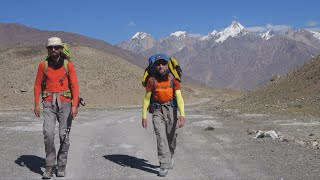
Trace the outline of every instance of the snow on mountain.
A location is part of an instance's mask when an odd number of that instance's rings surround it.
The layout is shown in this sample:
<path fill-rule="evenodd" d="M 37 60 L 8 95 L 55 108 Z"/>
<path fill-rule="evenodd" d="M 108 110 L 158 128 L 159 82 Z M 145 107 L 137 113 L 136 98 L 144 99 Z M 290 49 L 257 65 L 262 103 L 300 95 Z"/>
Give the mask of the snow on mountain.
<path fill-rule="evenodd" d="M 199 40 L 202 41 L 210 39 L 215 36 L 216 36 L 218 32 L 215 30 L 213 31 L 207 35 L 200 38 Z"/>
<path fill-rule="evenodd" d="M 156 43 L 154 48 L 151 50 L 153 50 L 152 53 L 154 52 L 158 52 L 162 51 L 163 52 L 167 52 L 169 55 L 170 53 L 172 54 L 181 50 L 185 47 L 193 44 L 198 41 L 199 38 L 194 36 L 190 36 L 186 31 L 177 31 L 175 32 L 170 34 L 169 36 L 159 39 L 158 43 Z"/>
<path fill-rule="evenodd" d="M 151 34 L 143 32 L 137 32 L 130 40 L 117 44 L 117 46 L 122 48 L 125 49 L 129 50 L 133 52 L 139 53 L 146 50 L 147 49 L 151 48 L 154 44 L 155 43 L 155 39 L 151 36 Z"/>
<path fill-rule="evenodd" d="M 138 32 L 130 39 L 144 39 L 147 35 L 147 33 L 143 32 Z"/>
<path fill-rule="evenodd" d="M 261 37 L 265 39 L 267 41 L 268 40 L 273 36 L 274 36 L 275 33 L 271 30 L 273 29 L 271 29 L 266 32 L 261 34 Z"/>
<path fill-rule="evenodd" d="M 172 32 L 170 36 L 174 36 L 179 37 L 181 36 L 185 37 L 186 35 L 186 31 L 177 31 L 173 33 Z"/>
<path fill-rule="evenodd" d="M 314 37 L 320 40 L 320 32 L 312 31 L 310 29 L 310 31 L 313 35 Z"/>
<path fill-rule="evenodd" d="M 229 36 L 234 37 L 241 33 L 245 28 L 239 23 L 235 21 L 233 21 L 231 25 L 216 35 L 220 37 L 215 41 L 217 42 L 221 42 L 225 41 Z"/>

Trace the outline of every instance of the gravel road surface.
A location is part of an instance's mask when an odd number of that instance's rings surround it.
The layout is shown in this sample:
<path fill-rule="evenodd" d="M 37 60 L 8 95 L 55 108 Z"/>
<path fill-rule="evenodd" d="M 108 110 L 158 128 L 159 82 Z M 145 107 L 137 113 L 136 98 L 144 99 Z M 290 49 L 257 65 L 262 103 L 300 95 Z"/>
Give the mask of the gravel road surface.
<path fill-rule="evenodd" d="M 67 176 L 63 178 L 52 177 L 52 179 L 320 179 L 320 157 L 317 142 L 319 138 L 319 119 L 307 118 L 279 117 L 257 114 L 241 114 L 219 110 L 213 103 L 207 103 L 200 105 L 186 106 L 186 126 L 178 130 L 178 144 L 174 159 L 175 165 L 174 169 L 169 171 L 167 177 L 158 177 L 159 164 L 156 151 L 156 141 L 150 115 L 148 129 L 142 129 L 141 124 L 141 108 L 129 108 L 109 110 L 80 110 L 78 117 L 74 120 L 71 132 L 71 143 L 67 168 Z M 0 111 L 0 152 L 0 179 L 41 179 L 45 164 L 45 157 L 42 130 L 43 118 L 36 118 L 32 112 L 22 111 Z M 270 137 L 255 138 L 257 130 L 266 131 L 274 131 L 279 137 L 274 139 Z M 56 132 L 56 144 L 58 150 L 58 137 Z"/>

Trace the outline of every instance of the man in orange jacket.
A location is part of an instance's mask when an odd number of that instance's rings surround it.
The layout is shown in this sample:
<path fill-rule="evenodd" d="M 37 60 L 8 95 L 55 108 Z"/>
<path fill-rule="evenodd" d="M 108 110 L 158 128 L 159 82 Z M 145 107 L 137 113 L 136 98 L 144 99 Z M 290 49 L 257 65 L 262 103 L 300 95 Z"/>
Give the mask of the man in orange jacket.
<path fill-rule="evenodd" d="M 181 88 L 180 83 L 173 75 L 169 73 L 168 64 L 169 58 L 164 54 L 157 54 L 155 57 L 155 61 L 151 68 L 155 70 L 154 75 L 147 80 L 146 87 L 146 94 L 144 98 L 142 112 L 142 124 L 143 128 L 147 128 L 147 111 L 148 107 L 152 114 L 152 118 L 156 136 L 157 140 L 158 157 L 160 164 L 159 176 L 163 177 L 167 175 L 169 169 L 173 169 L 173 155 L 176 147 L 176 143 L 177 133 L 176 131 L 177 127 L 184 127 L 185 121 L 184 102 L 181 93 Z M 179 119 L 177 115 L 177 110 L 179 110 L 180 114 Z"/>
<path fill-rule="evenodd" d="M 46 157 L 46 169 L 43 175 L 43 179 L 50 179 L 55 171 L 56 164 L 58 165 L 57 176 L 62 178 L 66 175 L 65 171 L 70 143 L 69 142 L 69 134 L 72 119 L 78 114 L 78 106 L 79 88 L 75 69 L 73 63 L 67 59 L 67 57 L 62 53 L 63 45 L 61 39 L 57 37 L 53 37 L 48 39 L 47 45 L 48 57 L 46 60 L 39 63 L 38 70 L 34 86 L 34 104 L 35 102 L 34 112 L 37 117 L 40 117 L 40 112 L 39 101 L 40 95 L 42 92 L 43 106 L 43 118 L 44 116 L 43 129 Z M 56 121 L 59 121 L 59 130 L 60 146 L 57 156 L 54 142 Z"/>

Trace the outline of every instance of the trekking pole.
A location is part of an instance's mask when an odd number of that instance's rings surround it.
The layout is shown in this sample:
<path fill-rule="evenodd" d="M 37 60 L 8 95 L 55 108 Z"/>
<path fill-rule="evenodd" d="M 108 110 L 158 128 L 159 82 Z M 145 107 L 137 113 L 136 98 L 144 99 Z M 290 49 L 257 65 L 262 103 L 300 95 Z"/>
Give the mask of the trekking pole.
<path fill-rule="evenodd" d="M 62 142 L 64 143 L 67 136 L 67 134 L 68 136 L 71 130 L 71 126 L 73 118 L 70 114 L 67 120 L 67 127 L 63 136 L 64 136 Z"/>
<path fill-rule="evenodd" d="M 70 114 L 67 120 L 67 127 L 63 135 L 63 138 L 61 142 L 60 141 L 60 145 L 57 158 L 57 161 L 59 157 L 62 152 L 61 153 L 63 145 L 65 142 L 66 138 L 69 134 L 71 129 L 71 125 L 73 118 Z"/>
<path fill-rule="evenodd" d="M 71 125 L 73 120 L 73 118 L 70 114 L 67 120 L 67 128 L 66 128 L 62 142 L 64 142 L 66 138 L 66 136 L 70 133 L 71 129 Z M 84 98 L 79 98 L 78 102 L 77 107 L 80 107 L 80 105 L 85 106 L 86 104 L 84 100 L 82 99 Z"/>

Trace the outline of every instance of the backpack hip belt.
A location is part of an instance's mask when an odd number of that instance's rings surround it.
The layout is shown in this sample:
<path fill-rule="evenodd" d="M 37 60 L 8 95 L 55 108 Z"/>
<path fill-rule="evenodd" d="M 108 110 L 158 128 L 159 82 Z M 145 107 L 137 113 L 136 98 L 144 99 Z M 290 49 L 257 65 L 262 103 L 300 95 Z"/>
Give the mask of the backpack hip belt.
<path fill-rule="evenodd" d="M 163 106 L 169 106 L 174 107 L 174 100 L 172 100 L 166 103 L 161 104 L 156 102 L 152 102 L 151 105 L 153 105 L 155 109 L 160 109 L 162 105 Z"/>
<path fill-rule="evenodd" d="M 163 103 L 161 104 L 157 102 L 154 102 L 154 101 L 150 103 L 148 109 L 149 109 L 149 113 L 154 113 L 156 109 L 157 110 L 162 108 L 161 107 L 165 106 L 167 107 L 171 106 L 172 108 L 176 107 L 176 101 L 174 100 L 172 100 L 166 103 Z"/>
<path fill-rule="evenodd" d="M 62 92 L 48 92 L 44 91 L 45 95 L 48 95 L 45 97 L 52 96 L 52 100 L 51 105 L 54 106 L 57 104 L 58 108 L 61 108 L 61 105 L 60 96 L 68 97 L 69 99 L 69 95 L 71 99 L 71 91 L 69 90 L 66 91 Z"/>
<path fill-rule="evenodd" d="M 50 96 L 56 95 L 61 96 L 65 96 L 63 97 L 70 98 L 71 100 L 72 96 L 72 93 L 70 89 L 67 90 L 62 92 L 51 92 L 43 91 L 42 93 L 42 97 L 43 99 Z"/>

